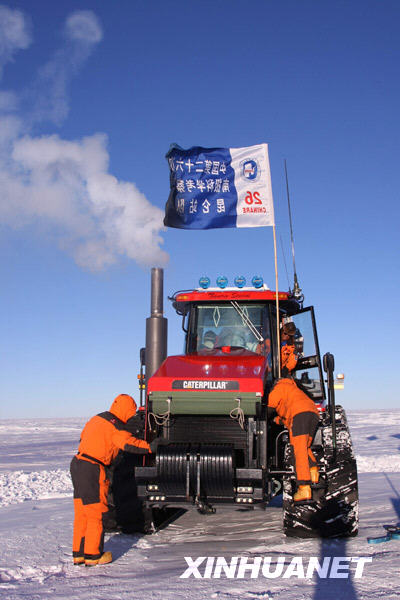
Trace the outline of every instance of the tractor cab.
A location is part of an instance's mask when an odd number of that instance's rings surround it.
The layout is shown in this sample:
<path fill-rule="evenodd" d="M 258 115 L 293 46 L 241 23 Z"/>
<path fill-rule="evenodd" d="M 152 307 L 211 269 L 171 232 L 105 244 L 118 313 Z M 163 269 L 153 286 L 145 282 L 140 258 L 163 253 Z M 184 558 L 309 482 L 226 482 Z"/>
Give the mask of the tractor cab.
<path fill-rule="evenodd" d="M 218 364 L 223 358 L 239 362 L 244 369 L 247 362 L 252 362 L 255 356 L 260 357 L 261 372 L 264 390 L 267 394 L 279 374 L 276 334 L 276 294 L 264 285 L 262 289 L 257 290 L 253 288 L 241 290 L 235 288 L 222 290 L 218 288 L 213 289 L 178 292 L 171 298 L 174 307 L 178 314 L 182 316 L 182 326 L 185 333 L 184 355 L 204 357 L 209 365 Z M 320 404 L 325 400 L 325 393 L 319 348 L 313 308 L 302 309 L 298 301 L 285 292 L 279 292 L 279 324 L 290 321 L 296 325 L 294 340 L 296 352 L 299 358 L 294 376 L 299 386 L 316 402 Z"/>

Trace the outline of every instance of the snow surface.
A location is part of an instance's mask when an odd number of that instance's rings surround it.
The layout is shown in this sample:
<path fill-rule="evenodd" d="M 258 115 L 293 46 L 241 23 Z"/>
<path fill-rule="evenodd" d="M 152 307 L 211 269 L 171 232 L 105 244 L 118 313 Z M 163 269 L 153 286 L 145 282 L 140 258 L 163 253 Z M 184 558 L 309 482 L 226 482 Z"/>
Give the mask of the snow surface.
<path fill-rule="evenodd" d="M 378 545 L 368 545 L 367 537 L 383 534 L 382 524 L 394 524 L 400 521 L 400 410 L 347 412 L 360 472 L 360 529 L 358 537 L 345 540 L 302 540 L 287 538 L 282 533 L 280 502 L 276 499 L 268 509 L 250 511 L 218 508 L 215 515 L 203 516 L 194 511 L 188 511 L 165 529 L 152 536 L 133 536 L 116 533 L 106 536 L 105 548 L 112 551 L 115 559 L 111 565 L 89 569 L 72 566 L 71 543 L 73 512 L 71 483 L 67 467 L 75 451 L 85 419 L 0 420 L 0 596 L 1 600 L 42 600 L 46 598 L 77 600 L 126 600 L 136 598 L 151 600 L 187 599 L 246 600 L 283 600 L 398 599 L 400 595 L 399 561 L 400 555 L 400 539 Z M 234 556 L 245 557 L 251 562 L 256 557 L 271 557 L 273 563 L 283 556 L 288 564 L 293 557 L 300 556 L 306 569 L 310 557 L 372 557 L 372 563 L 365 565 L 362 578 L 354 578 L 355 565 L 350 567 L 351 577 L 346 579 L 302 579 L 298 577 L 269 579 L 262 576 L 252 579 L 248 571 L 243 579 L 210 579 L 180 578 L 187 565 L 184 557 L 195 557 L 222 556 L 228 561 Z"/>

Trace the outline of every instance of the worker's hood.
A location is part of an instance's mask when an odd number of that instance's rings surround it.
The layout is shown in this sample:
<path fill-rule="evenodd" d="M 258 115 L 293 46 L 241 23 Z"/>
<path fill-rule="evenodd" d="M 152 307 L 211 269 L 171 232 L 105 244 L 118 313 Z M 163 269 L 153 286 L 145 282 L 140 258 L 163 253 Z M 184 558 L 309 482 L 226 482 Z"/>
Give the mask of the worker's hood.
<path fill-rule="evenodd" d="M 136 404 L 134 400 L 130 395 L 124 394 L 119 394 L 114 400 L 110 408 L 110 412 L 114 415 L 119 419 L 125 423 L 136 414 L 137 408 Z"/>
<path fill-rule="evenodd" d="M 205 356 L 199 355 L 173 356 L 167 358 L 149 380 L 148 387 L 149 392 L 174 390 L 181 391 L 227 391 L 234 390 L 249 392 L 263 393 L 263 382 L 268 370 L 267 358 L 251 352 L 244 351 L 239 353 L 212 355 Z"/>

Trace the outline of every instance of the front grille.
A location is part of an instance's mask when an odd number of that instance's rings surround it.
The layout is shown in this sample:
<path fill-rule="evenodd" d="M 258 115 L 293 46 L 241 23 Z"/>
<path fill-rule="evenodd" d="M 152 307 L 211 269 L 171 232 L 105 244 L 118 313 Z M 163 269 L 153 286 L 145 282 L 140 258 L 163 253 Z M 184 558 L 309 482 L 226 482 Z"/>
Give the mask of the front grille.
<path fill-rule="evenodd" d="M 209 416 L 175 415 L 171 417 L 170 426 L 164 430 L 164 435 L 172 442 L 182 442 L 208 444 L 206 443 L 232 444 L 235 449 L 246 450 L 247 446 L 247 431 L 240 428 L 238 422 L 229 417 L 221 416 Z"/>

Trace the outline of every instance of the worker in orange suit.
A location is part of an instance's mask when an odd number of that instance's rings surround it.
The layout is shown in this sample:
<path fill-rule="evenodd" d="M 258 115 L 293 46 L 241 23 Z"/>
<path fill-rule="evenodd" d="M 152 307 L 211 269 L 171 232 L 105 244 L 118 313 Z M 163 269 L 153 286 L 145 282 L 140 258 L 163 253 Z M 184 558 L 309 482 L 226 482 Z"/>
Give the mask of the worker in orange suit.
<path fill-rule="evenodd" d="M 283 425 L 288 429 L 291 442 L 294 452 L 297 486 L 297 490 L 293 498 L 296 503 L 308 502 L 312 500 L 311 483 L 318 483 L 319 475 L 316 459 L 310 448 L 319 423 L 319 414 L 314 402 L 302 391 L 298 387 L 292 378 L 283 378 L 278 380 L 268 397 L 268 406 L 275 409 L 277 413 L 276 422 Z"/>
<path fill-rule="evenodd" d="M 282 325 L 281 332 L 281 372 L 283 377 L 285 377 L 292 371 L 296 368 L 298 357 L 295 351 L 294 337 L 296 330 L 296 325 L 292 322 L 287 322 Z"/>
<path fill-rule="evenodd" d="M 78 452 L 72 459 L 70 469 L 74 490 L 74 504 L 73 561 L 75 565 L 85 564 L 87 566 L 106 564 L 112 561 L 111 552 L 103 552 L 104 537 L 103 516 L 108 510 L 107 499 L 109 484 L 106 474 L 106 469 L 121 450 L 138 454 L 147 454 L 151 452 L 149 444 L 145 441 L 136 438 L 123 428 L 128 420 L 136 414 L 137 407 L 133 398 L 125 393 L 115 397 L 110 410 L 96 415 L 87 422 L 82 432 Z"/>

